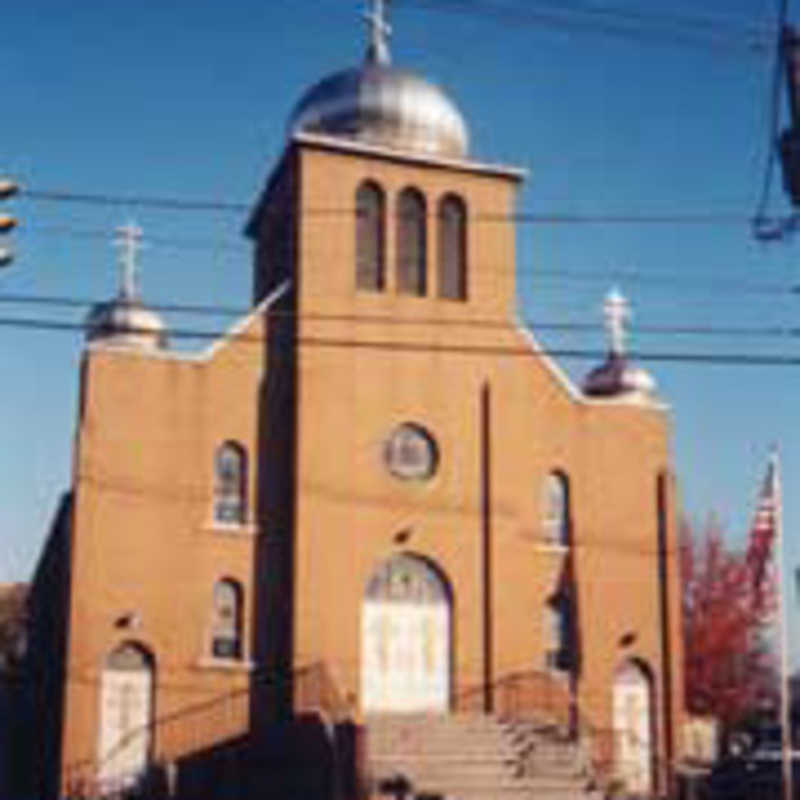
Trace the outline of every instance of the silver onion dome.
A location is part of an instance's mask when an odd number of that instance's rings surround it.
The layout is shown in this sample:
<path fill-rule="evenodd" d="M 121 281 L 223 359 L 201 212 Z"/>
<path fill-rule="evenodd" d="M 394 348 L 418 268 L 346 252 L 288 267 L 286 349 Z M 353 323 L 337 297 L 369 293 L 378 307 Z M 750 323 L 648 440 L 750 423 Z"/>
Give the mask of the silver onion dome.
<path fill-rule="evenodd" d="M 368 60 L 362 66 L 338 72 L 322 79 L 301 98 L 290 117 L 289 134 L 312 133 L 344 137 L 368 144 L 428 155 L 463 159 L 468 153 L 468 131 L 464 118 L 454 103 L 443 90 L 412 72 Z"/>
<path fill-rule="evenodd" d="M 88 342 L 98 342 L 117 347 L 149 351 L 163 349 L 167 344 L 167 332 L 165 324 L 156 313 L 144 307 L 141 302 L 119 296 L 109 301 L 95 304 L 87 316 L 85 324 Z"/>
<path fill-rule="evenodd" d="M 651 375 L 643 368 L 633 365 L 624 357 L 611 353 L 605 363 L 592 370 L 585 379 L 583 389 L 586 395 L 596 397 L 613 397 L 627 395 L 649 398 L 655 394 L 656 384 Z"/>
<path fill-rule="evenodd" d="M 299 133 L 309 133 L 348 138 L 360 142 L 402 151 L 459 159 L 466 157 L 468 152 L 468 129 L 463 117 L 455 104 L 442 89 L 410 71 L 392 67 L 388 41 L 391 29 L 386 19 L 385 0 L 373 0 L 369 11 L 364 16 L 369 26 L 369 39 L 365 61 L 361 66 L 337 72 L 322 79 L 307 91 L 297 104 L 291 115 L 288 128 L 290 138 Z"/>
<path fill-rule="evenodd" d="M 136 254 L 141 244 L 141 229 L 130 223 L 117 229 L 116 245 L 121 249 L 121 281 L 117 296 L 108 301 L 95 304 L 87 315 L 85 322 L 87 341 L 117 347 L 147 351 L 162 349 L 167 346 L 167 329 L 159 315 L 145 307 L 140 298 L 137 282 Z"/>

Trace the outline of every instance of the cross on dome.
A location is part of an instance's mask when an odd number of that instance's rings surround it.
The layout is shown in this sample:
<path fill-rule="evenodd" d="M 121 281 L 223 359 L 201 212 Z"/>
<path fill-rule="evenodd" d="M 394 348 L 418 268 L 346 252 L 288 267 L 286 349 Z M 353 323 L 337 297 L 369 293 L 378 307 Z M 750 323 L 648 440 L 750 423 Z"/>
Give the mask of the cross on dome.
<path fill-rule="evenodd" d="M 367 23 L 369 31 L 369 46 L 367 51 L 366 60 L 372 63 L 387 65 L 391 62 L 388 40 L 391 35 L 392 30 L 387 20 L 387 7 L 388 0 L 372 0 L 370 8 L 362 14 Z"/>
<path fill-rule="evenodd" d="M 632 316 L 629 303 L 615 286 L 606 296 L 603 310 L 606 328 L 609 339 L 610 354 L 617 356 L 624 356 L 627 336 L 627 325 L 630 321 Z"/>
<path fill-rule="evenodd" d="M 126 224 L 115 229 L 115 236 L 114 244 L 120 251 L 120 297 L 127 300 L 138 300 L 138 273 L 137 256 L 142 247 L 142 229 L 131 221 Z"/>

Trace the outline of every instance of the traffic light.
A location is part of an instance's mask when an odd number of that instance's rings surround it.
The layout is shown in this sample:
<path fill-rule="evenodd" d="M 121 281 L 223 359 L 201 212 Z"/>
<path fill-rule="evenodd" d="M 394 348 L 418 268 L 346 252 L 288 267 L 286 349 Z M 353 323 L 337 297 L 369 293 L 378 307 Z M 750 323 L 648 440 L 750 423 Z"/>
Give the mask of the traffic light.
<path fill-rule="evenodd" d="M 15 182 L 9 179 L 0 178 L 0 200 L 5 200 L 13 197 L 19 193 L 19 185 Z M 12 231 L 18 226 L 18 222 L 16 218 L 7 214 L 0 214 L 0 236 L 6 235 Z M 11 247 L 0 243 L 0 268 L 5 267 L 10 265 L 14 258 L 14 253 Z"/>
<path fill-rule="evenodd" d="M 17 227 L 18 223 L 17 219 L 8 215 L 0 215 L 0 233 L 8 233 Z"/>

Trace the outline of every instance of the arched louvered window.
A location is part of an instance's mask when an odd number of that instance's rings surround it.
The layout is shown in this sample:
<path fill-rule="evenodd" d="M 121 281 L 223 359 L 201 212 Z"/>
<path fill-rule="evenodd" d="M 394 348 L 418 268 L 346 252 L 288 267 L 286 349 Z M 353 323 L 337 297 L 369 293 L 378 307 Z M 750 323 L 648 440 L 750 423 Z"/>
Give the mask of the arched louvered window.
<path fill-rule="evenodd" d="M 439 296 L 446 299 L 465 300 L 467 296 L 467 216 L 465 203 L 459 196 L 450 194 L 444 197 L 439 203 L 438 216 L 438 264 Z"/>
<path fill-rule="evenodd" d="M 228 441 L 221 445 L 215 453 L 214 514 L 214 521 L 229 524 L 243 524 L 246 519 L 247 459 L 245 449 L 237 443 Z"/>
<path fill-rule="evenodd" d="M 243 591 L 240 584 L 236 581 L 227 578 L 217 582 L 214 587 L 212 617 L 212 655 L 216 658 L 237 659 L 242 657 L 242 609 Z"/>
<path fill-rule="evenodd" d="M 384 229 L 385 195 L 380 186 L 372 181 L 365 181 L 359 187 L 356 193 L 356 285 L 358 289 L 377 291 L 381 291 L 385 284 L 384 249 L 385 233 Z"/>
<path fill-rule="evenodd" d="M 567 477 L 561 472 L 551 472 L 547 477 L 543 488 L 542 503 L 542 522 L 543 538 L 545 543 L 570 547 L 570 524 L 569 487 Z"/>
<path fill-rule="evenodd" d="M 426 233 L 426 204 L 423 196 L 417 189 L 405 188 L 397 198 L 396 219 L 397 287 L 399 293 L 424 296 L 426 291 L 427 238 Z"/>

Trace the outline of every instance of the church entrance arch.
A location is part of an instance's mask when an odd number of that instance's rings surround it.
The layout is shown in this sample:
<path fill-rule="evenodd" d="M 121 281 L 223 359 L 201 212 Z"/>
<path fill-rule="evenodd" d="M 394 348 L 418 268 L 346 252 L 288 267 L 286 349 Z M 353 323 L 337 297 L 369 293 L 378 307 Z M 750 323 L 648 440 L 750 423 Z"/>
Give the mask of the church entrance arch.
<path fill-rule="evenodd" d="M 391 557 L 377 569 L 368 582 L 362 607 L 361 650 L 361 686 L 362 708 L 365 713 L 396 712 L 446 712 L 450 702 L 452 598 L 447 581 L 430 562 L 408 553 Z"/>
<path fill-rule="evenodd" d="M 102 785 L 112 791 L 120 790 L 134 783 L 146 770 L 150 759 L 152 735 L 154 671 L 154 658 L 144 647 L 134 643 L 125 643 L 113 650 L 106 659 L 102 672 L 100 699 L 100 721 L 98 751 L 99 778 Z"/>
<path fill-rule="evenodd" d="M 617 775 L 624 783 L 627 792 L 638 795 L 649 795 L 653 788 L 653 769 L 654 761 L 652 681 L 649 673 L 643 665 L 633 659 L 623 663 L 616 673 L 613 690 L 613 721 L 615 745 L 615 762 Z"/>

